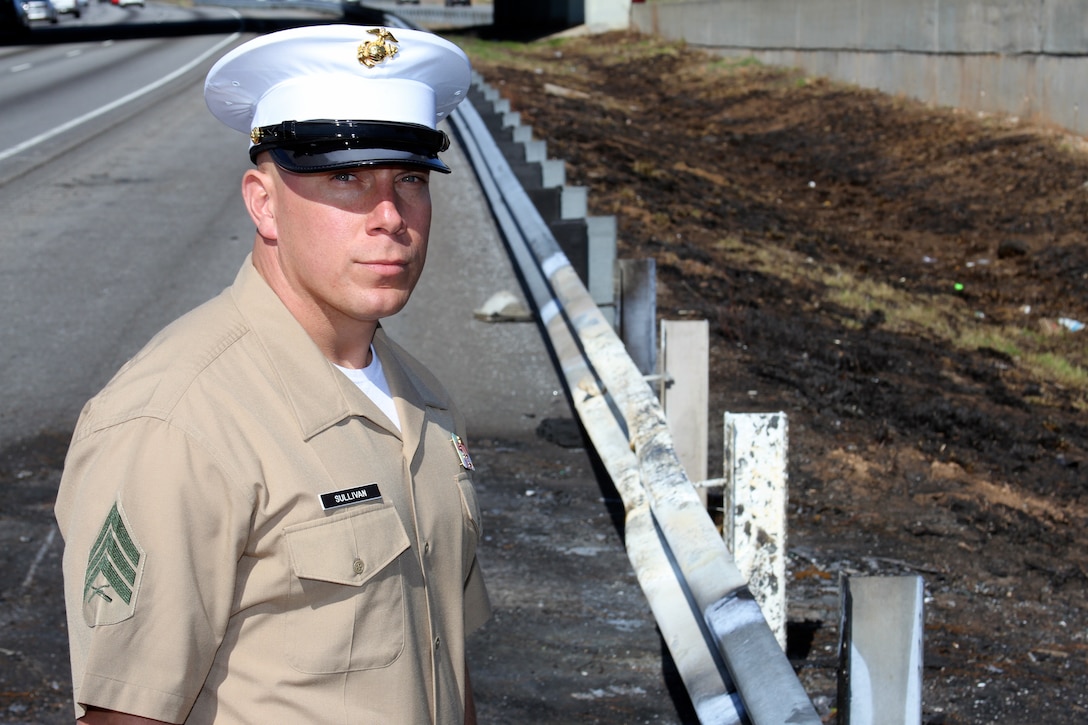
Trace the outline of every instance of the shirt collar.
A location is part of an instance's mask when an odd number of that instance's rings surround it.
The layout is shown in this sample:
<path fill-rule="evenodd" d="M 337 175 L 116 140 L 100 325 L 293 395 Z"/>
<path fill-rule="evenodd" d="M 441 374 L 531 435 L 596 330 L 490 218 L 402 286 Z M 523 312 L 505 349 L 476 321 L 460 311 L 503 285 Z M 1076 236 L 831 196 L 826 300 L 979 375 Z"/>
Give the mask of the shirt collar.
<path fill-rule="evenodd" d="M 379 408 L 328 360 L 255 268 L 249 255 L 238 274 L 231 291 L 236 304 L 264 349 L 277 376 L 287 404 L 294 410 L 302 438 L 307 440 L 350 416 L 363 416 L 395 434 L 399 434 Z M 445 398 L 413 371 L 399 348 L 389 342 L 383 331 L 379 329 L 372 344 L 383 363 L 393 399 L 403 399 L 409 409 L 422 409 L 427 406 L 446 408 L 448 404 Z"/>

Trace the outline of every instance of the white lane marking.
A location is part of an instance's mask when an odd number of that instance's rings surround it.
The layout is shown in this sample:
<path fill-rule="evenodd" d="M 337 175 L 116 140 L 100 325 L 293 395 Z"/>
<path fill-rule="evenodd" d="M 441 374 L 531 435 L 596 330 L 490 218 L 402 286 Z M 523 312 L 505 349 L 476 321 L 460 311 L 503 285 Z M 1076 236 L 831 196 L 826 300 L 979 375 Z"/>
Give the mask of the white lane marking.
<path fill-rule="evenodd" d="M 33 64 L 29 63 L 23 63 L 11 67 L 9 72 L 15 73 L 23 71 L 31 68 Z"/>
<path fill-rule="evenodd" d="M 112 102 L 8 149 L 0 153 L 0 161 L 47 141 L 97 117 L 116 109 L 172 81 L 195 67 L 214 54 L 240 37 L 240 33 L 234 33 L 182 67 L 152 83 Z"/>
<path fill-rule="evenodd" d="M 45 554 L 52 544 L 55 538 L 57 531 L 56 526 L 51 526 L 50 530 L 45 539 L 40 546 L 24 579 L 21 586 L 24 590 L 32 583 L 38 567 Z"/>

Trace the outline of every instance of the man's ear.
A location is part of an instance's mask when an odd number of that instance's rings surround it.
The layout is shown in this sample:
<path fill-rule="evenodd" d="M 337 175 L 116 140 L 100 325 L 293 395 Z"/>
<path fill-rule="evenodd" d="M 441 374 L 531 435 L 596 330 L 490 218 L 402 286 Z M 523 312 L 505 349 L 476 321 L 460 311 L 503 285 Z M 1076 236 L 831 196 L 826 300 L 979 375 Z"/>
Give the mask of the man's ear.
<path fill-rule="evenodd" d="M 274 180 L 270 173 L 259 167 L 245 171 L 242 181 L 242 196 L 248 212 L 256 227 L 259 235 L 266 240 L 274 241 L 278 239 L 278 231 L 276 221 L 275 206 Z"/>

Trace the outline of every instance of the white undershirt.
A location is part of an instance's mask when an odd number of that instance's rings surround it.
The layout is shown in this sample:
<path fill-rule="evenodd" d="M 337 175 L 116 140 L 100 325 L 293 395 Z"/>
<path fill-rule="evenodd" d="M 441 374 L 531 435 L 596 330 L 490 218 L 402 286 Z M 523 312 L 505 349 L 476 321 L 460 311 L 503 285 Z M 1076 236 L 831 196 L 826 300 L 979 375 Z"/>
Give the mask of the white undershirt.
<path fill-rule="evenodd" d="M 335 366 L 348 377 L 364 394 L 368 396 L 400 431 L 400 421 L 380 360 L 373 347 L 370 347 L 371 363 L 363 369 L 346 368 L 338 365 Z"/>

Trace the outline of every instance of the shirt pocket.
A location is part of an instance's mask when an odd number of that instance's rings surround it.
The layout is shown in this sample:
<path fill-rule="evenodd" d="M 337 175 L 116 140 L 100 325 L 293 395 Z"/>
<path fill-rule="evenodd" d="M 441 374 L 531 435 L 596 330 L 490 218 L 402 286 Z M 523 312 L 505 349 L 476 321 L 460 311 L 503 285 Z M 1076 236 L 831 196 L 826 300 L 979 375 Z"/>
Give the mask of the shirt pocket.
<path fill-rule="evenodd" d="M 395 661 L 404 649 L 406 620 L 402 554 L 409 548 L 409 541 L 395 508 L 391 506 L 376 508 L 365 506 L 362 510 L 333 518 L 291 526 L 284 531 L 291 562 L 288 603 L 285 618 L 285 650 L 287 660 L 292 667 L 305 673 L 326 674 L 385 667 Z"/>

